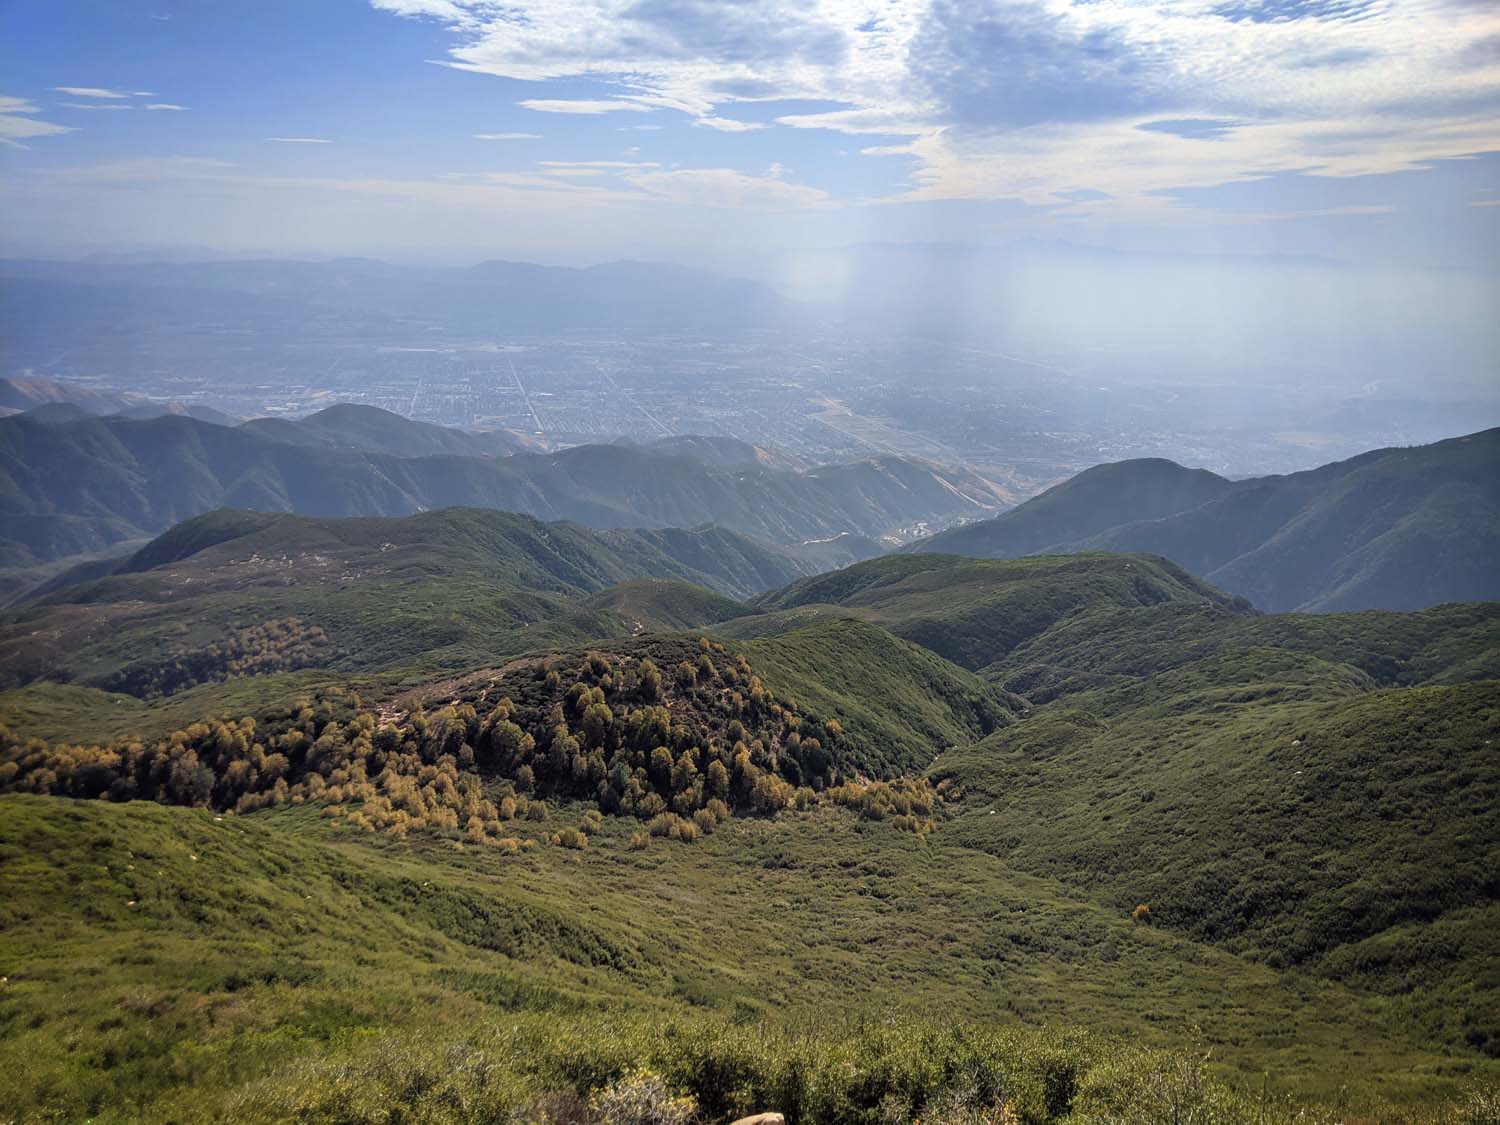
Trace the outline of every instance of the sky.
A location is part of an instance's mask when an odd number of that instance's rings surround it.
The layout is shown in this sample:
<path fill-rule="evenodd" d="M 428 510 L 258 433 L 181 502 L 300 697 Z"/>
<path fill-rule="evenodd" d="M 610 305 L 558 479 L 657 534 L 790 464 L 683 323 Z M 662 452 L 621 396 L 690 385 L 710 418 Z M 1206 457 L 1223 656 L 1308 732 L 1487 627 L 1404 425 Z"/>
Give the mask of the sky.
<path fill-rule="evenodd" d="M 3 0 L 0 4 L 0 253 L 212 247 L 234 253 L 351 254 L 463 262 L 493 255 L 569 264 L 641 256 L 743 268 L 768 255 L 862 243 L 927 242 L 990 246 L 1045 239 L 1147 254 L 1312 256 L 1379 269 L 1457 270 L 1500 277 L 1500 5 L 1490 0 L 922 0 Z"/>

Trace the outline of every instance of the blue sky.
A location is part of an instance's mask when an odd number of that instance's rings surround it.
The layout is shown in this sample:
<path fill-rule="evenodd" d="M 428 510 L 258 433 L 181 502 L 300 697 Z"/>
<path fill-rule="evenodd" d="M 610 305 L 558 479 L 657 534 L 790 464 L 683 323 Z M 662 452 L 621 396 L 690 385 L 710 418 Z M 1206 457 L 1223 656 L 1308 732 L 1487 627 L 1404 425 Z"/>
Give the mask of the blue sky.
<path fill-rule="evenodd" d="M 9 0 L 0 6 L 0 238 L 10 253 L 178 245 L 303 254 L 364 253 L 462 259 L 498 254 L 559 262 L 653 255 L 728 265 L 775 249 L 884 239 L 996 243 L 1047 237 L 1154 252 L 1312 253 L 1372 264 L 1500 271 L 1500 6 L 1474 0 L 1000 0 L 984 3 L 881 0 Z"/>

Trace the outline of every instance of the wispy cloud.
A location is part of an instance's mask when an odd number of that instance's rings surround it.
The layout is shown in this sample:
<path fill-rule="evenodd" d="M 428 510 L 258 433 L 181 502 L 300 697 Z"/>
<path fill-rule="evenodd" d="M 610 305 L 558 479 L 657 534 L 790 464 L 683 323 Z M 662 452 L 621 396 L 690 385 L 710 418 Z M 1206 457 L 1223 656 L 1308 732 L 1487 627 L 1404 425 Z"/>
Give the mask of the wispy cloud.
<path fill-rule="evenodd" d="M 696 119 L 694 124 L 701 127 L 706 127 L 725 132 L 734 133 L 754 131 L 766 128 L 765 124 L 718 117 L 709 116 Z"/>
<path fill-rule="evenodd" d="M 269 142 L 288 144 L 333 144 L 332 139 L 309 137 L 268 137 L 264 139 Z"/>
<path fill-rule="evenodd" d="M 53 90 L 73 97 L 92 98 L 112 100 L 126 99 L 137 95 L 127 92 L 123 92 L 105 88 L 90 87 L 58 86 Z"/>
<path fill-rule="evenodd" d="M 608 100 L 578 99 L 527 99 L 518 103 L 524 108 L 538 112 L 558 114 L 597 115 L 615 112 L 649 112 L 652 107 L 634 101 L 614 99 Z"/>
<path fill-rule="evenodd" d="M 50 194 L 69 188 L 104 189 L 148 184 L 165 199 L 179 192 L 199 198 L 204 184 L 244 200 L 278 198 L 291 192 L 306 198 L 395 198 L 448 209 L 458 215 L 475 209 L 499 214 L 546 213 L 565 217 L 579 203 L 658 207 L 665 204 L 756 212 L 785 212 L 823 208 L 832 201 L 825 192 L 788 181 L 779 165 L 756 174 L 725 168 L 678 169 L 662 167 L 652 162 L 607 160 L 539 162 L 534 171 L 464 172 L 428 179 L 397 180 L 339 177 L 275 176 L 251 173 L 232 163 L 208 158 L 178 156 L 112 161 L 39 173 L 35 189 Z"/>
<path fill-rule="evenodd" d="M 980 5 L 958 0 L 742 0 L 733 4 L 675 0 L 370 0 L 378 9 L 443 20 L 454 34 L 448 65 L 523 82 L 593 82 L 601 97 L 525 100 L 521 105 L 544 112 L 597 114 L 658 108 L 726 133 L 757 128 L 726 111 L 737 103 L 799 100 L 823 107 L 776 117 L 776 125 L 887 138 L 865 150 L 873 156 L 906 158 L 911 165 L 903 199 L 1014 199 L 1057 207 L 1060 193 L 1090 181 L 1111 198 L 1089 205 L 1161 213 L 1154 191 L 1173 186 L 1223 182 L 1297 169 L 1324 176 L 1356 176 L 1420 168 L 1429 160 L 1500 149 L 1500 8 L 1471 0 L 999 0 Z"/>
<path fill-rule="evenodd" d="M 604 160 L 581 161 L 544 160 L 538 162 L 541 167 L 555 170 L 566 169 L 589 168 L 603 170 L 635 169 L 646 168 L 658 168 L 659 164 L 651 162 Z"/>
<path fill-rule="evenodd" d="M 462 6 L 452 0 L 376 0 L 375 7 L 408 17 L 426 16 L 462 24 L 468 20 L 468 14 Z"/>
<path fill-rule="evenodd" d="M 49 122 L 38 118 L 41 109 L 27 99 L 0 95 L 0 146 L 25 149 L 24 140 L 67 133 L 73 131 L 70 127 Z"/>
<path fill-rule="evenodd" d="M 64 102 L 59 105 L 68 109 L 88 111 L 131 111 L 134 107 L 129 105 L 111 104 L 99 104 Z"/>
<path fill-rule="evenodd" d="M 538 140 L 543 138 L 541 134 L 522 132 L 500 132 L 496 133 L 477 133 L 472 135 L 476 139 L 491 141 L 507 141 Z"/>
<path fill-rule="evenodd" d="M 627 174 L 625 179 L 635 187 L 659 199 L 690 206 L 755 211 L 790 211 L 820 208 L 833 201 L 823 190 L 782 180 L 778 170 L 759 175 L 729 169 L 710 169 L 650 170 Z"/>
<path fill-rule="evenodd" d="M 149 111 L 185 111 L 189 108 L 182 105 L 170 103 L 150 103 L 144 107 Z"/>

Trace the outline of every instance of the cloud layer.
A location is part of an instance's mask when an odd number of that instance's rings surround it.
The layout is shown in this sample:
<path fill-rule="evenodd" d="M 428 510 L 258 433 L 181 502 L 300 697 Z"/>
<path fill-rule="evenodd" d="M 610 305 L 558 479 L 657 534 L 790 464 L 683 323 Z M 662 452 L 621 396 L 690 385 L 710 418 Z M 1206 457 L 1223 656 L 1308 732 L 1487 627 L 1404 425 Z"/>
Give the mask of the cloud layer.
<path fill-rule="evenodd" d="M 1171 205 L 1162 192 L 1290 172 L 1342 177 L 1387 173 L 1500 147 L 1500 7 L 1461 0 L 739 0 L 370 0 L 380 10 L 443 22 L 454 36 L 448 63 L 460 69 L 538 84 L 525 108 L 552 113 L 675 111 L 723 133 L 759 131 L 754 104 L 784 101 L 826 103 L 773 117 L 777 125 L 883 139 L 861 149 L 867 157 L 909 160 L 908 182 L 895 197 L 910 200 L 1018 199 L 1034 205 L 1153 214 Z M 547 85 L 582 81 L 598 96 L 549 98 Z"/>
<path fill-rule="evenodd" d="M 0 146 L 15 148 L 25 148 L 25 140 L 62 134 L 72 131 L 69 127 L 46 121 L 40 118 L 41 109 L 27 99 L 0 95 Z"/>

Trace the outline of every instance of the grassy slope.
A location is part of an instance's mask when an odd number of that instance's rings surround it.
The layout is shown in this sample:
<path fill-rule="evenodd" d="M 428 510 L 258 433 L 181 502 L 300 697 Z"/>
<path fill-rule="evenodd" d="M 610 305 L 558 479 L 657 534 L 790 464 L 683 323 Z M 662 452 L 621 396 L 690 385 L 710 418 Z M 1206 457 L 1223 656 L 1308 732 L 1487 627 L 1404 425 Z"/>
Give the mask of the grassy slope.
<path fill-rule="evenodd" d="M 1027 869 L 1050 875 L 1122 909 L 1149 902 L 1158 922 L 1276 963 L 1297 963 L 1395 995 L 1392 1014 L 1413 1032 L 1500 1053 L 1500 947 L 1492 940 L 1500 896 L 1500 682 L 1451 683 L 1496 673 L 1496 606 L 1449 606 L 1415 615 L 1363 614 L 1332 618 L 1244 618 L 1203 607 L 1169 606 L 1095 613 L 1038 638 L 988 675 L 1044 704 L 1024 722 L 940 759 L 933 771 L 962 783 L 970 795 L 956 835 Z"/>
<path fill-rule="evenodd" d="M 988 665 L 1070 616 L 1098 606 L 1150 605 L 1168 601 L 1204 602 L 1244 610 L 1244 604 L 1200 581 L 1165 560 L 1148 556 L 1075 555 L 1006 560 L 973 560 L 955 556 L 919 554 L 887 557 L 800 581 L 756 599 L 755 605 L 770 612 L 809 611 L 823 603 L 872 620 L 962 666 L 975 669 Z"/>
<path fill-rule="evenodd" d="M 367 694 L 379 694 L 412 685 L 418 677 L 414 674 L 361 678 L 334 675 L 324 670 L 303 670 L 297 672 L 238 678 L 203 685 L 148 702 L 134 696 L 77 685 L 40 681 L 0 693 L 0 719 L 23 736 L 76 744 L 95 744 L 123 737 L 159 738 L 206 717 L 231 718 L 264 714 L 284 708 L 290 699 L 315 695 L 319 688 L 334 685 L 351 686 Z"/>
<path fill-rule="evenodd" d="M 959 782 L 951 817 L 923 852 L 906 836 L 826 811 L 776 822 L 738 822 L 695 847 L 627 854 L 618 845 L 634 824 L 609 823 L 613 844 L 576 857 L 550 850 L 508 861 L 522 891 L 558 906 L 544 928 L 577 921 L 583 948 L 627 940 L 628 961 L 587 982 L 588 994 L 669 996 L 668 1004 L 786 1009 L 902 1004 L 920 989 L 936 1007 L 1082 1024 L 1180 1043 L 1201 1026 L 1225 1061 L 1325 1092 L 1347 1076 L 1359 1091 L 1412 1099 L 1467 1071 L 1491 1068 L 1474 1050 L 1500 1042 L 1500 962 L 1496 942 L 1497 686 L 1497 640 L 1495 606 L 1319 618 L 1258 616 L 1158 559 L 1089 556 L 982 563 L 933 555 L 877 560 L 763 598 L 770 613 L 720 624 L 779 694 L 797 696 L 810 719 L 838 718 L 861 768 L 876 772 L 924 767 L 939 749 L 956 745 L 933 769 Z M 382 697 L 425 676 L 398 666 L 407 653 L 459 630 L 429 666 L 471 667 L 511 652 L 570 648 L 628 627 L 614 611 L 570 600 L 541 605 L 531 630 L 484 609 L 495 588 L 444 585 L 428 596 L 442 552 L 414 552 L 398 600 L 381 605 L 378 584 L 318 585 L 320 610 L 367 623 L 370 654 L 395 663 L 392 673 L 360 687 Z M 44 684 L 0 696 L 6 721 L 26 733 L 85 738 L 134 729 L 161 731 L 208 714 L 248 714 L 329 677 L 327 669 L 197 687 L 153 706 L 80 688 Z M 258 845 L 294 874 L 306 858 L 357 848 L 351 867 L 400 861 L 416 882 L 457 863 L 465 894 L 501 859 L 342 836 L 300 811 L 224 823 L 268 826 Z M 434 1012 L 483 1013 L 437 992 L 369 989 L 366 968 L 410 975 L 397 960 L 350 970 L 324 994 L 288 993 L 255 1016 L 352 1005 L 351 989 L 385 1005 L 366 1012 L 368 1027 L 452 1028 Z M 576 997 L 579 966 L 527 956 L 504 970 Z M 696 652 L 694 637 L 618 636 L 603 647 L 652 653 L 665 669 Z M 349 960 L 348 931 L 326 931 L 294 910 L 295 924 L 325 935 L 330 963 Z M 496 906 L 455 905 L 459 918 L 511 919 L 517 910 L 503 895 Z M 885 632 L 876 621 L 982 669 L 976 676 Z M 1150 901 L 1163 928 L 1127 926 L 1127 910 Z M 380 943 L 415 958 L 432 943 L 421 933 Z M 91 1028 L 114 1019 L 81 1006 L 64 1025 Z M 1118 941 L 1162 942 L 1148 968 Z M 581 901 L 612 922 L 595 933 L 594 918 L 566 914 Z M 1026 722 L 1002 726 L 1024 704 L 1005 690 L 1024 692 L 1033 706 Z M 86 863 L 70 842 L 54 849 L 63 868 Z M 173 914 L 152 940 L 199 925 Z M 234 573 L 225 569 L 222 612 L 234 613 Z M 316 1036 L 295 1040 L 297 1055 L 325 1050 Z M 1274 968 L 1289 959 L 1333 982 Z M 52 1065 L 38 1040 L 27 1066 Z M 288 588 L 266 583 L 254 597 L 277 598 Z M 94 981 L 126 972 L 94 963 Z M 232 1060 L 215 1083 L 239 1082 Z M 1356 1001 L 1345 983 L 1377 994 Z M 452 699 L 453 680 L 429 689 Z"/>
<path fill-rule="evenodd" d="M 1210 605 L 1185 604 L 1097 609 L 1072 621 L 1064 621 L 981 673 L 1041 702 L 1090 688 L 1119 685 L 1132 691 L 1125 703 L 1133 707 L 1157 687 L 1151 677 L 1199 663 L 1199 675 L 1214 683 L 1255 682 L 1266 659 L 1319 661 L 1338 666 L 1340 676 L 1355 676 L 1363 687 L 1461 682 L 1500 676 L 1500 603 L 1471 603 L 1438 607 L 1415 613 L 1367 612 L 1337 615 L 1243 615 Z M 1212 656 L 1222 661 L 1213 671 L 1201 663 Z"/>
<path fill-rule="evenodd" d="M 325 630 L 333 641 L 331 667 L 343 673 L 406 665 L 435 669 L 471 666 L 513 653 L 629 632 L 625 619 L 604 606 L 578 606 L 579 598 L 644 575 L 717 584 L 741 593 L 739 582 L 783 581 L 800 572 L 789 557 L 721 531 L 659 533 L 593 532 L 571 524 L 542 524 L 527 517 L 475 510 L 450 510 L 401 519 L 329 520 L 216 512 L 178 527 L 140 552 L 135 570 L 58 592 L 44 602 L 15 609 L 0 620 L 0 681 L 15 685 L 40 677 L 103 686 L 133 660 L 217 643 L 238 626 L 294 615 Z"/>
<path fill-rule="evenodd" d="M 695 628 L 744 616 L 751 612 L 742 604 L 710 590 L 685 583 L 659 579 L 640 579 L 619 584 L 592 597 L 584 603 L 587 609 L 609 612 L 629 622 L 633 630 L 670 631 Z"/>
<path fill-rule="evenodd" d="M 1355 1101 L 1428 1099 L 1474 1072 L 1473 1061 L 1422 1053 L 1382 1035 L 1367 1005 L 1334 985 L 1272 972 L 1061 894 L 1057 886 L 938 836 L 923 848 L 909 835 L 829 809 L 767 821 L 737 821 L 691 847 L 659 841 L 642 853 L 623 847 L 628 826 L 612 823 L 582 854 L 549 847 L 515 856 L 456 850 L 433 836 L 400 844 L 333 825 L 307 808 L 225 818 L 190 810 L 8 796 L 0 799 L 0 955 L 10 978 L 0 989 L 0 1102 L 29 1116 L 210 1120 L 256 1113 L 237 1091 L 315 1061 L 358 1059 L 377 1030 L 387 1059 L 483 1030 L 533 1028 L 554 1039 L 596 1010 L 657 1025 L 715 1009 L 743 1020 L 819 1020 L 825 1041 L 847 1020 L 916 1008 L 939 1019 L 1086 1025 L 1156 1043 L 1211 1043 L 1218 1070 L 1249 1083 L 1328 1094 L 1352 1081 Z"/>
<path fill-rule="evenodd" d="M 837 618 L 743 644 L 748 658 L 778 695 L 795 697 L 799 704 L 827 720 L 837 718 L 851 741 L 868 747 L 866 771 L 883 775 L 919 769 L 942 748 L 966 744 L 1011 721 L 1013 708 L 1023 705 L 1021 701 L 944 660 L 867 622 Z"/>

